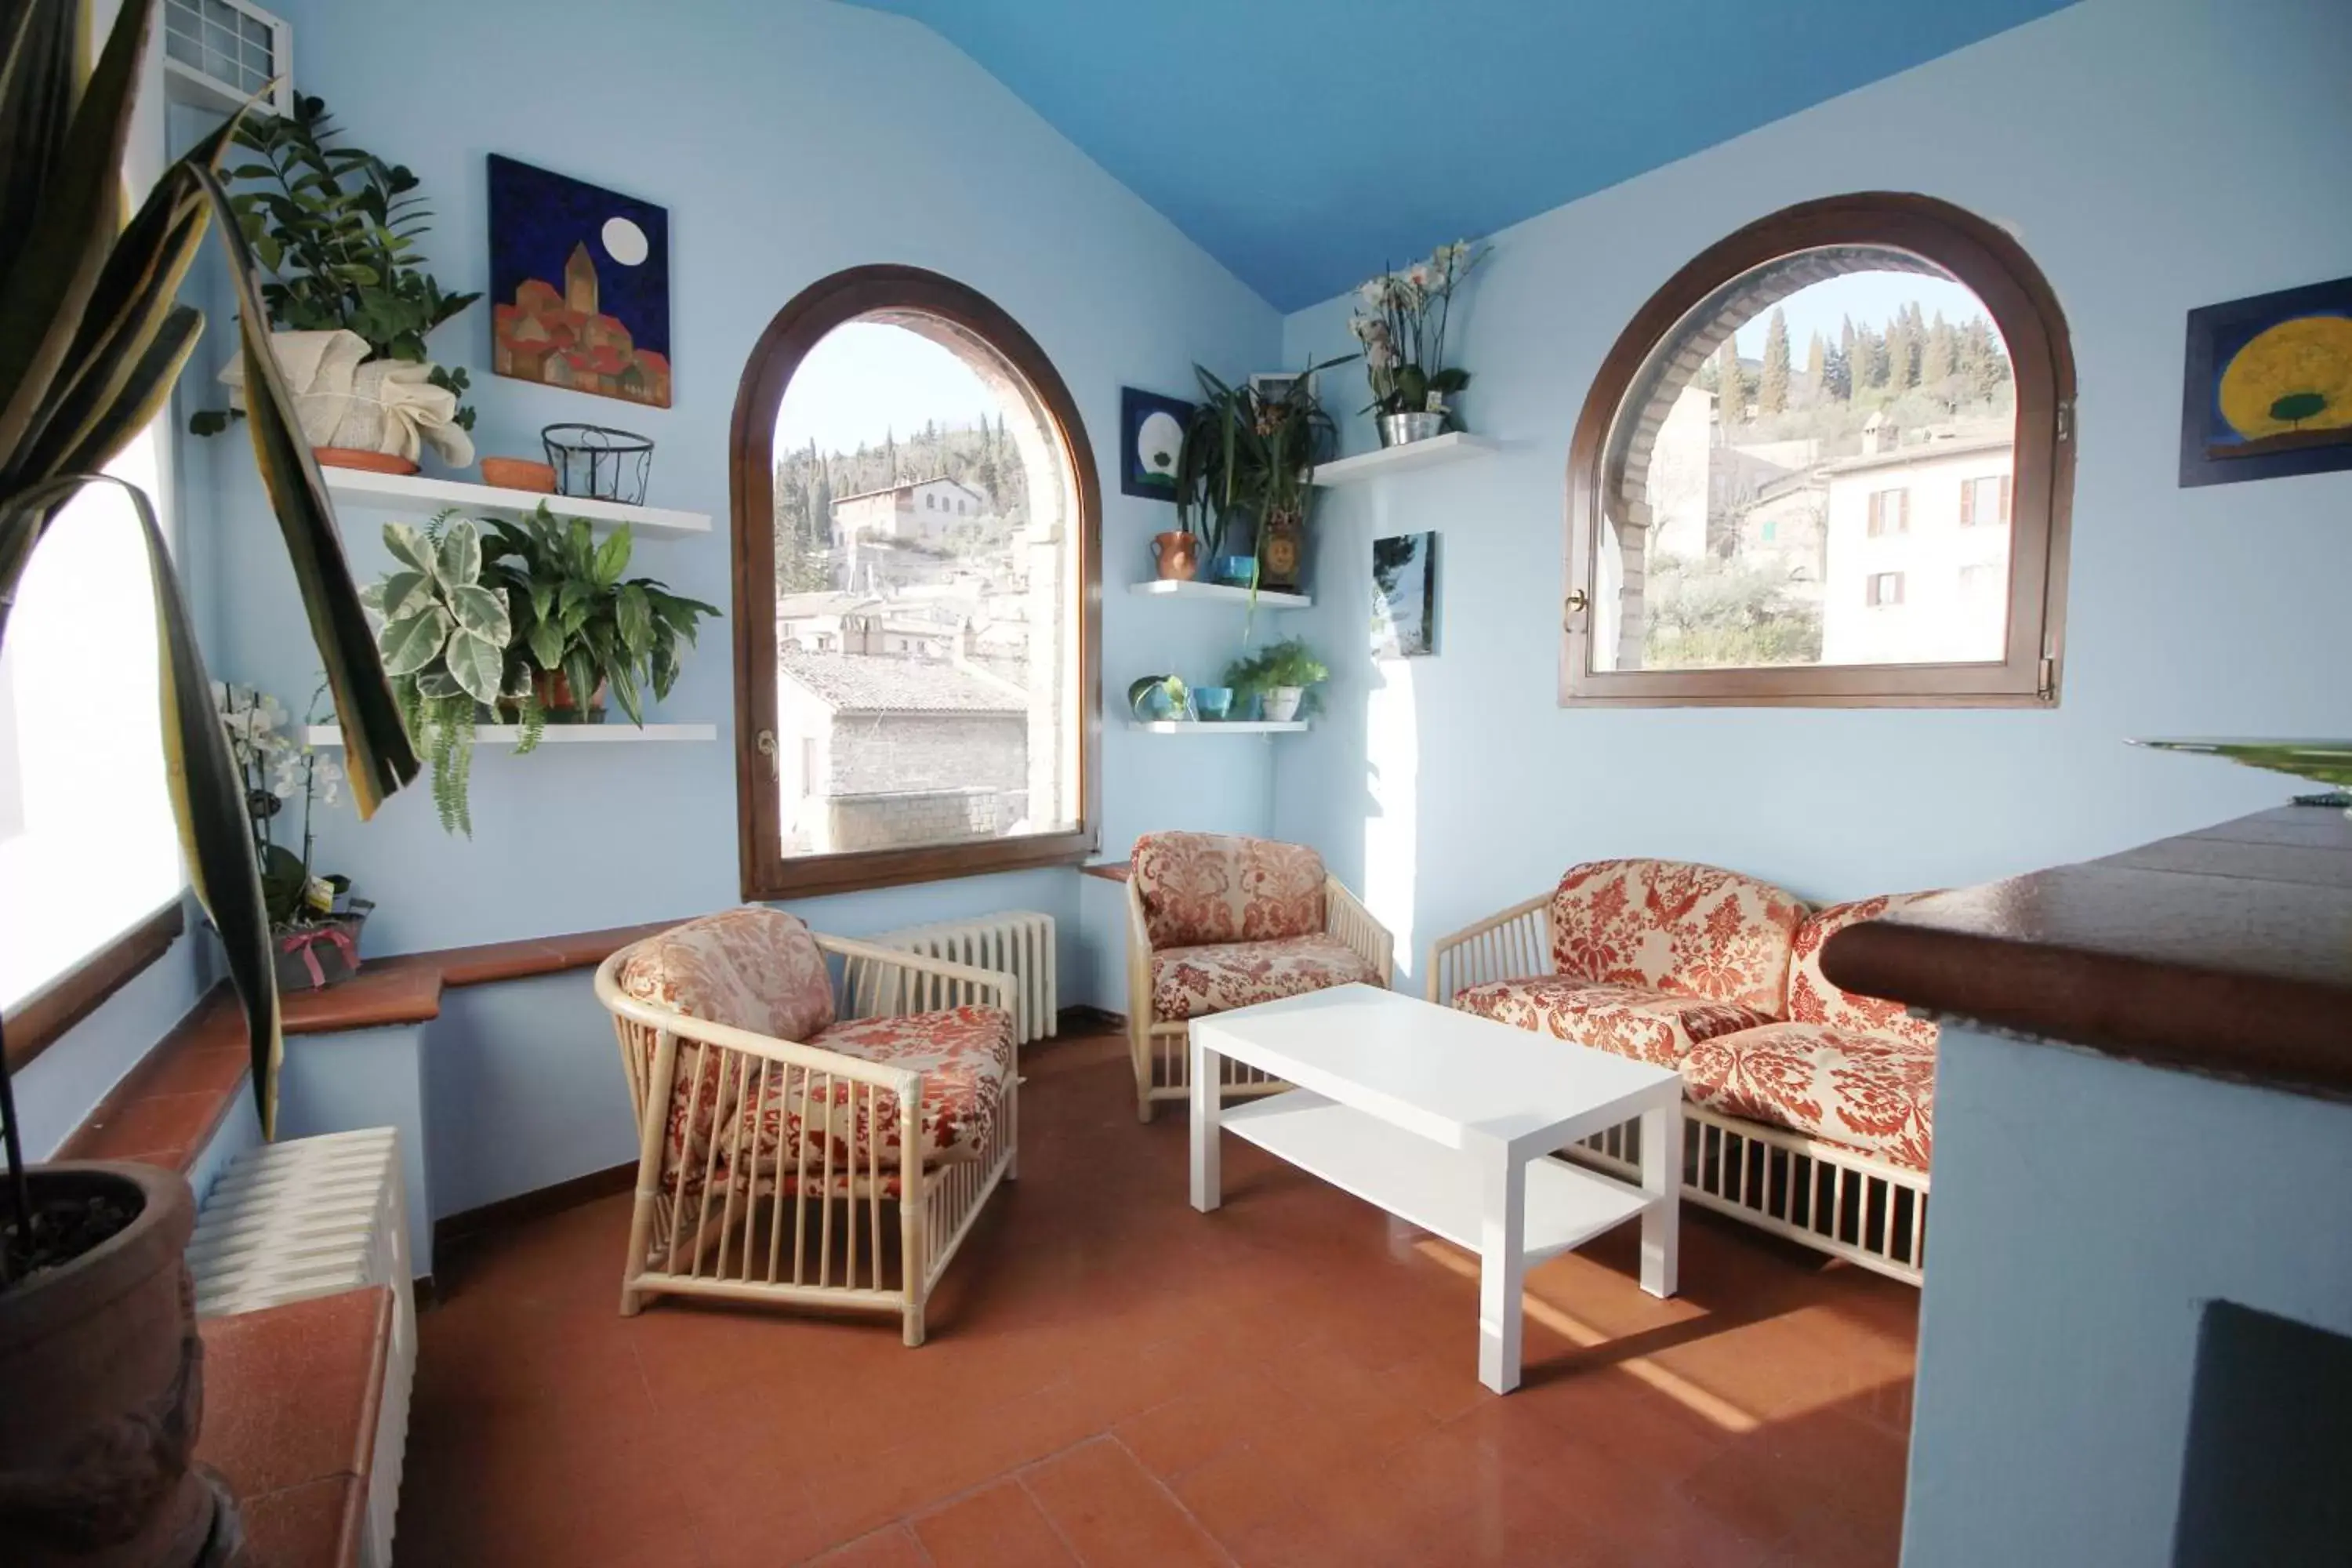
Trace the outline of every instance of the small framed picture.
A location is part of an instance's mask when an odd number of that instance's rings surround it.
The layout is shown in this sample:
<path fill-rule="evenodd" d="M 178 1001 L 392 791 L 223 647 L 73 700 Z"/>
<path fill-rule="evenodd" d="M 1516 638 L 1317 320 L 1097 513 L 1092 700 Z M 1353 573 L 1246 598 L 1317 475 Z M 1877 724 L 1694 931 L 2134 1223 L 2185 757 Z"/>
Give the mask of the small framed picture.
<path fill-rule="evenodd" d="M 2179 482 L 2184 487 L 2352 469 L 2352 278 L 2197 309 L 2189 313 Z"/>
<path fill-rule="evenodd" d="M 1176 478 L 1184 436 L 1196 405 L 1190 403 L 1130 387 L 1122 389 L 1120 431 L 1120 488 L 1122 494 L 1172 502 L 1176 498 Z"/>
<path fill-rule="evenodd" d="M 1436 652 L 1437 593 L 1436 533 L 1433 531 L 1378 538 L 1373 542 L 1373 604 L 1371 622 L 1371 651 L 1375 658 L 1413 658 Z"/>
<path fill-rule="evenodd" d="M 1319 397 L 1319 374 L 1316 373 L 1276 372 L 1253 374 L 1249 378 L 1251 389 L 1261 400 L 1268 402 L 1278 401 L 1287 396 L 1293 387 L 1304 379 L 1306 394 L 1311 402 Z"/>

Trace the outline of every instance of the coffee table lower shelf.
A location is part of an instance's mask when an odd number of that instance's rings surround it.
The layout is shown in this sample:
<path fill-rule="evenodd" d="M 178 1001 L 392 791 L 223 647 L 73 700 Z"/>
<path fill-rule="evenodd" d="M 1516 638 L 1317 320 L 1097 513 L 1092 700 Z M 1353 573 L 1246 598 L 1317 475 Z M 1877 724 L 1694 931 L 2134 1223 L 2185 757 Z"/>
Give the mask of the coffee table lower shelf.
<path fill-rule="evenodd" d="M 1486 1173 L 1467 1155 L 1308 1090 L 1297 1090 L 1223 1109 L 1218 1124 L 1226 1131 L 1402 1219 L 1471 1250 L 1480 1250 Z M 1528 1161 L 1522 1256 L 1531 1263 L 1567 1250 L 1643 1214 L 1650 1201 L 1642 1189 L 1548 1156 Z"/>

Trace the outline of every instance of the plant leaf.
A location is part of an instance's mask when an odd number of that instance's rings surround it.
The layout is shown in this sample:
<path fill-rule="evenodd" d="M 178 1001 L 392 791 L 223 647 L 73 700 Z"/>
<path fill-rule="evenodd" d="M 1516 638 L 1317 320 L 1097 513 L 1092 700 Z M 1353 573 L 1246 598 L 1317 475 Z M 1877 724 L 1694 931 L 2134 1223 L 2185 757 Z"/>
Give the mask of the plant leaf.
<path fill-rule="evenodd" d="M 534 625 L 529 636 L 529 647 L 532 657 L 541 669 L 551 672 L 561 669 L 566 639 L 560 627 L 553 622 L 542 619 Z"/>
<path fill-rule="evenodd" d="M 445 659 L 448 672 L 458 687 L 478 702 L 494 702 L 499 695 L 502 667 L 502 645 L 462 627 L 448 636 Z"/>
<path fill-rule="evenodd" d="M 632 655 L 642 657 L 650 649 L 653 634 L 652 609 L 645 589 L 632 583 L 620 589 L 615 610 L 615 621 L 623 645 Z"/>
<path fill-rule="evenodd" d="M 395 677 L 416 674 L 440 656 L 456 626 L 448 612 L 435 603 L 425 613 L 386 625 L 382 636 L 381 646 L 383 667 L 388 675 Z"/>
<path fill-rule="evenodd" d="M 502 650 L 513 634 L 507 605 L 499 595 L 473 583 L 448 589 L 447 600 L 460 629 L 492 642 L 493 646 Z"/>
<path fill-rule="evenodd" d="M 599 588 L 609 588 L 618 582 L 626 569 L 632 548 L 630 534 L 626 524 L 615 529 L 596 552 L 591 574 Z"/>
<path fill-rule="evenodd" d="M 433 563 L 433 573 L 445 587 L 451 589 L 477 584 L 481 572 L 482 554 L 478 528 L 470 520 L 460 519 L 452 522 L 441 539 L 437 554 Z"/>
<path fill-rule="evenodd" d="M 402 522 L 387 522 L 382 531 L 383 542 L 390 553 L 419 573 L 431 575 L 435 553 L 423 532 L 412 525 Z"/>

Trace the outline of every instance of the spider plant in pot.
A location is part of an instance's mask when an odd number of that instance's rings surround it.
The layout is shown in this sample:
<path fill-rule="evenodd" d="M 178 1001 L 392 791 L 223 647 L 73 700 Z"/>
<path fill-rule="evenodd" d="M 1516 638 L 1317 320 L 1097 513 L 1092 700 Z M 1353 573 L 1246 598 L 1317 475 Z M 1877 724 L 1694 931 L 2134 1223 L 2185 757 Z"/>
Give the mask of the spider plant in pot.
<path fill-rule="evenodd" d="M 1316 373 L 1354 359 L 1351 355 L 1309 364 L 1302 374 L 1272 380 L 1270 390 L 1248 384 L 1236 387 L 1196 363 L 1202 396 L 1186 431 L 1175 477 L 1180 524 L 1202 541 L 1202 552 L 1213 558 L 1213 574 L 1248 587 L 1294 592 L 1300 584 L 1315 465 L 1337 451 L 1336 426 L 1313 395 Z"/>
<path fill-rule="evenodd" d="M 516 670 L 527 679 L 530 698 L 554 722 L 602 722 L 608 694 L 633 723 L 644 726 L 644 698 L 667 699 L 680 672 L 679 643 L 695 644 L 699 618 L 721 615 L 715 605 L 671 593 L 665 583 L 649 577 L 623 578 L 633 554 L 633 533 L 624 523 L 599 542 L 585 519 L 557 519 L 545 504 L 520 522 L 492 521 L 485 550 L 485 579 L 497 584 L 514 610 Z"/>
<path fill-rule="evenodd" d="M 220 125 L 163 172 L 126 223 L 120 176 L 157 0 L 122 0 L 94 58 L 82 64 L 85 9 L 72 0 L 15 0 L 0 35 L 0 638 L 29 560 L 79 489 L 110 483 L 128 498 L 147 551 L 144 582 L 155 616 L 165 770 L 193 891 L 210 917 L 250 1042 L 251 1083 L 265 1133 L 274 1131 L 280 1032 L 270 927 L 238 773 L 216 715 L 202 654 L 157 514 L 145 493 L 103 472 L 164 410 L 204 324 L 174 294 L 211 228 L 225 244 L 248 390 L 249 434 L 346 738 L 355 802 L 364 817 L 417 771 L 347 567 L 330 502 L 268 342 L 250 253 L 221 181 L 219 163 L 236 122 Z M 181 1563 L 236 1542 L 235 1504 L 190 1466 L 204 1409 L 201 1349 L 189 1313 L 183 1254 L 194 1217 L 187 1183 L 154 1165 L 72 1162 L 27 1168 L 17 1111 L 0 1052 L 0 1552 L 14 1568 L 74 1563 Z M 25 671 L 19 679 L 69 679 L 72 672 Z M 204 549 L 201 529 L 188 529 L 181 548 Z"/>

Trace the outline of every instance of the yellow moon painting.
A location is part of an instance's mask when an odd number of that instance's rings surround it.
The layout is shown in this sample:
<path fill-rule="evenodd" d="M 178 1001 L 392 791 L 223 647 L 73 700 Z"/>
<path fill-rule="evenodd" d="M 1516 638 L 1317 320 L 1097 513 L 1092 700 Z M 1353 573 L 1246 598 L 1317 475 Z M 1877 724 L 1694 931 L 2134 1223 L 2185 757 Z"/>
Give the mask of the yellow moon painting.
<path fill-rule="evenodd" d="M 2245 344 L 2229 362 L 2217 389 L 2220 410 L 2230 426 L 2248 441 L 2309 432 L 2352 429 L 2352 316 L 2324 314 L 2290 319 L 2269 327 Z"/>

